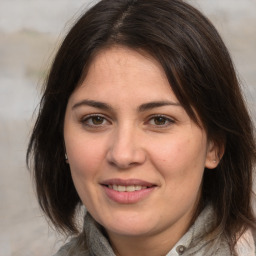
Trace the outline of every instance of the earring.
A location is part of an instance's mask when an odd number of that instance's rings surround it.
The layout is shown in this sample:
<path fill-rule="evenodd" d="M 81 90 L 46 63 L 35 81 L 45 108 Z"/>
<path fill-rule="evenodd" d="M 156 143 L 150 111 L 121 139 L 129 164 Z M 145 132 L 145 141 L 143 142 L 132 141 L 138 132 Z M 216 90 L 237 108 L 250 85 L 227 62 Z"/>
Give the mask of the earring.
<path fill-rule="evenodd" d="M 214 163 L 218 163 L 217 162 L 216 158 L 215 160 L 213 160 Z"/>
<path fill-rule="evenodd" d="M 65 153 L 65 160 L 67 164 L 68 162 L 68 160 L 67 153 Z"/>

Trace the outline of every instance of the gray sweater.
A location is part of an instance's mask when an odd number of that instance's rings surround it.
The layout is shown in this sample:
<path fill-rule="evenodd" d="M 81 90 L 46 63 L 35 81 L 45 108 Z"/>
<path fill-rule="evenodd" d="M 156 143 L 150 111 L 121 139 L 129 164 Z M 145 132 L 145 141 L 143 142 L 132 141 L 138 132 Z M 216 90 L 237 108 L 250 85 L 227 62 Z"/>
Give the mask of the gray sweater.
<path fill-rule="evenodd" d="M 230 256 L 232 255 L 230 251 L 229 246 L 225 238 L 221 236 L 213 238 L 207 238 L 204 236 L 211 229 L 214 220 L 212 207 L 208 205 L 202 212 L 188 231 L 178 242 L 166 256 L 180 256 L 178 255 L 187 256 Z M 59 250 L 54 256 L 115 256 L 115 255 L 107 239 L 104 235 L 100 226 L 95 222 L 91 216 L 87 213 L 84 220 L 84 232 L 78 237 L 73 239 Z M 256 256 L 255 248 L 251 233 L 249 232 L 247 237 L 242 239 L 240 245 L 236 248 L 239 256 Z"/>

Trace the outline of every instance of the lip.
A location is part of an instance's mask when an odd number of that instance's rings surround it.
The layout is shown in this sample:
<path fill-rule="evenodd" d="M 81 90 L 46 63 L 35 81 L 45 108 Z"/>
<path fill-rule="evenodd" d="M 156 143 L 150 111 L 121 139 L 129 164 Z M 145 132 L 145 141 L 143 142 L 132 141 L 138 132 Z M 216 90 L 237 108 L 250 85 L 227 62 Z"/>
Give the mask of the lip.
<path fill-rule="evenodd" d="M 128 180 L 120 179 L 110 179 L 104 181 L 100 183 L 107 197 L 113 201 L 120 204 L 134 204 L 143 200 L 147 197 L 155 190 L 156 186 L 156 185 L 146 181 L 137 179 L 126 179 Z M 116 185 L 127 186 L 136 185 L 144 187 L 148 187 L 147 188 L 135 191 L 129 192 L 120 192 L 108 187 L 110 185 Z"/>
<path fill-rule="evenodd" d="M 116 178 L 118 179 L 111 179 L 105 180 L 101 182 L 101 185 L 116 185 L 114 184 L 125 186 L 136 185 L 150 187 L 154 186 L 156 185 L 149 182 L 143 180 L 137 179 L 120 179 Z"/>

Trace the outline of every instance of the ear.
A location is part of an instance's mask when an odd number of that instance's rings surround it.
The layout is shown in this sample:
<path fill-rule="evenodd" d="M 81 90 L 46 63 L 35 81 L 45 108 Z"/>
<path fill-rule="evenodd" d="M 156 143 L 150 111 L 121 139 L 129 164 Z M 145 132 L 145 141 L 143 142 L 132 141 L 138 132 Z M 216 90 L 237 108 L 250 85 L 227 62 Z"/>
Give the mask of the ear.
<path fill-rule="evenodd" d="M 224 143 L 218 143 L 214 141 L 209 141 L 208 144 L 207 153 L 205 163 L 205 167 L 209 169 L 213 169 L 217 167 L 220 161 L 224 154 L 225 150 L 225 148 Z"/>

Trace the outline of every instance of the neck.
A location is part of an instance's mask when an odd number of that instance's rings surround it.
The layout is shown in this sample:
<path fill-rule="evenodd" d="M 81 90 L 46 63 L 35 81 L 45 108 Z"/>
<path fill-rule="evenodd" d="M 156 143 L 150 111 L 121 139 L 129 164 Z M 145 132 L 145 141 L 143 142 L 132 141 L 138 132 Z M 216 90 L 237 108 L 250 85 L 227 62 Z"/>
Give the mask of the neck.
<path fill-rule="evenodd" d="M 129 256 L 133 255 L 148 256 L 153 256 L 157 255 L 161 256 L 165 256 L 174 246 L 188 230 L 190 225 L 190 221 L 181 226 L 180 223 L 177 223 L 177 227 L 175 224 L 170 230 L 170 228 L 166 230 L 162 230 L 156 234 L 147 235 L 139 236 L 134 236 L 122 235 L 110 232 L 107 232 L 112 247 L 114 251 L 117 256 Z"/>

